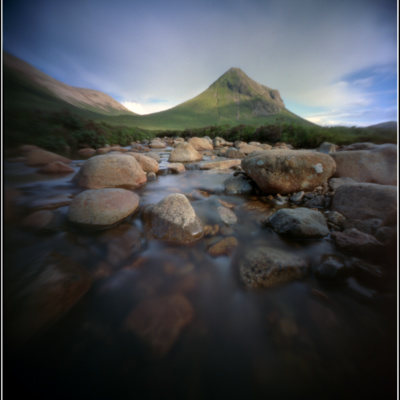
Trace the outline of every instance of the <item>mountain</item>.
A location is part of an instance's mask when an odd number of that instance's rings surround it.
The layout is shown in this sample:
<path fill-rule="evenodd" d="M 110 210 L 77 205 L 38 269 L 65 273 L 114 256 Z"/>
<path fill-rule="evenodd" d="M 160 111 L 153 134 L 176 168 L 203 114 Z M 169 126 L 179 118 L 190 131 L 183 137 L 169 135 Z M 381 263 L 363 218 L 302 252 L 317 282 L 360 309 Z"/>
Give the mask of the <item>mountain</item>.
<path fill-rule="evenodd" d="M 146 115 L 139 115 L 129 111 L 122 105 L 106 94 L 95 90 L 72 87 L 53 78 L 35 68 L 29 64 L 7 53 L 3 53 L 4 106 L 5 114 L 9 119 L 11 109 L 17 120 L 22 112 L 28 112 L 33 113 L 37 110 L 52 111 L 68 110 L 88 119 L 101 120 L 117 125 L 124 125 L 155 130 L 198 128 L 215 125 L 229 125 L 250 124 L 257 125 L 280 122 L 293 122 L 301 124 L 314 125 L 286 109 L 278 90 L 272 89 L 258 83 L 251 79 L 240 68 L 231 68 L 199 95 L 175 107 L 165 111 Z"/>
<path fill-rule="evenodd" d="M 398 125 L 396 121 L 387 121 L 389 122 L 378 123 L 380 124 L 371 125 L 366 128 L 370 129 L 384 129 L 397 130 L 397 127 Z"/>
<path fill-rule="evenodd" d="M 25 107 L 34 106 L 40 109 L 50 109 L 62 107 L 75 108 L 96 113 L 109 115 L 128 114 L 134 114 L 121 104 L 105 93 L 95 90 L 72 87 L 53 78 L 16 57 L 7 53 L 3 53 L 4 98 L 8 107 Z"/>

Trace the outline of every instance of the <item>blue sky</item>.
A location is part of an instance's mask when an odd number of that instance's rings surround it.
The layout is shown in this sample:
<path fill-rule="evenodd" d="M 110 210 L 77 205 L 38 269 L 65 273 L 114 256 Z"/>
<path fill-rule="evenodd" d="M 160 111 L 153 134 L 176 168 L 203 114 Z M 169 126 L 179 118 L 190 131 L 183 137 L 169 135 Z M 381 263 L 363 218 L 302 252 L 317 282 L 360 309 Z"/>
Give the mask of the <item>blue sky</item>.
<path fill-rule="evenodd" d="M 72 86 L 102 90 L 138 113 L 155 112 L 172 107 L 199 94 L 231 67 L 239 67 L 253 79 L 269 87 L 279 90 L 287 108 L 306 119 L 324 125 L 352 125 L 363 126 L 397 119 L 397 0 L 183 0 L 69 0 L 3 0 L 3 49 L 26 61 L 55 78 Z"/>

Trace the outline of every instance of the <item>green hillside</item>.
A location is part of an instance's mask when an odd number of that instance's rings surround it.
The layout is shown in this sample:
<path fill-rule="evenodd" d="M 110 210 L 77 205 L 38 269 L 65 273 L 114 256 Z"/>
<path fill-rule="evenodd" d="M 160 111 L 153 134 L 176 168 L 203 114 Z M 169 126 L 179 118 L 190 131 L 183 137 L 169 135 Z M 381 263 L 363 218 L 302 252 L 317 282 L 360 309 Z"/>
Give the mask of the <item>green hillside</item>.
<path fill-rule="evenodd" d="M 231 68 L 207 89 L 197 96 L 171 109 L 162 112 L 140 116 L 132 116 L 128 115 L 104 118 L 108 121 L 120 124 L 134 125 L 149 129 L 170 129 L 181 130 L 189 128 L 197 128 L 214 125 L 234 125 L 247 124 L 260 125 L 269 123 L 273 124 L 278 122 L 311 124 L 310 123 L 286 109 L 278 91 L 271 89 L 256 82 L 249 78 L 244 72 L 237 68 Z"/>

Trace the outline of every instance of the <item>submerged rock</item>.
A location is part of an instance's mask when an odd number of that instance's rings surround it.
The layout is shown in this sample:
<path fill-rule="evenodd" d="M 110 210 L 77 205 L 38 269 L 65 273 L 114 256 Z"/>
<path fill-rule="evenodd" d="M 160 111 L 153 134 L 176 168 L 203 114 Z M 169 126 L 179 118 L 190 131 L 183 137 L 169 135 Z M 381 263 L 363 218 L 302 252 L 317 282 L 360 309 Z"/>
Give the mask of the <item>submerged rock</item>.
<path fill-rule="evenodd" d="M 277 194 L 277 193 L 284 194 L 305 190 L 310 191 L 328 180 L 333 174 L 335 170 L 335 163 L 331 156 L 322 153 L 304 150 L 297 150 L 278 149 L 252 153 L 242 161 L 242 168 L 256 183 L 261 190 L 266 193 Z"/>
<path fill-rule="evenodd" d="M 194 310 L 191 304 L 183 294 L 173 294 L 142 301 L 128 316 L 125 321 L 124 328 L 133 332 L 144 342 L 150 347 L 154 355 L 159 356 L 163 356 L 168 353 L 179 338 L 184 328 L 192 321 L 194 314 Z"/>
<path fill-rule="evenodd" d="M 249 250 L 237 261 L 237 265 L 241 281 L 247 289 L 268 288 L 276 286 L 283 283 L 302 278 L 306 274 L 308 266 L 306 260 L 299 256 L 284 250 L 268 246 L 261 246 Z"/>
<path fill-rule="evenodd" d="M 68 217 L 71 222 L 89 227 L 100 228 L 112 225 L 124 219 L 133 213 L 137 208 L 139 204 L 139 196 L 131 191 L 123 189 L 109 189 L 90 190 L 86 190 L 75 197 L 68 210 Z"/>
<path fill-rule="evenodd" d="M 75 179 L 79 186 L 90 189 L 113 188 L 117 187 L 136 188 L 144 184 L 147 180 L 145 173 L 135 158 L 125 154 L 115 153 L 111 153 L 92 157 L 85 162 Z"/>
<path fill-rule="evenodd" d="M 53 161 L 42 168 L 41 167 L 40 172 L 49 173 L 71 173 L 75 170 L 68 165 L 63 162 L 59 161 Z"/>
<path fill-rule="evenodd" d="M 301 238 L 321 238 L 326 236 L 330 233 L 325 218 L 320 212 L 306 208 L 296 208 L 294 209 L 280 209 L 271 216 L 268 221 L 275 231 L 281 234 L 285 234 Z"/>
<path fill-rule="evenodd" d="M 253 186 L 251 185 L 243 174 L 239 174 L 241 175 L 233 176 L 229 177 L 228 179 L 224 181 L 225 192 L 229 194 L 248 194 L 252 192 L 253 192 Z"/>
<path fill-rule="evenodd" d="M 187 243 L 195 241 L 203 237 L 203 227 L 188 199 L 182 194 L 176 193 L 168 196 L 162 200 L 156 205 L 148 206 L 145 210 L 143 215 L 146 234 L 155 239 L 181 243 Z"/>

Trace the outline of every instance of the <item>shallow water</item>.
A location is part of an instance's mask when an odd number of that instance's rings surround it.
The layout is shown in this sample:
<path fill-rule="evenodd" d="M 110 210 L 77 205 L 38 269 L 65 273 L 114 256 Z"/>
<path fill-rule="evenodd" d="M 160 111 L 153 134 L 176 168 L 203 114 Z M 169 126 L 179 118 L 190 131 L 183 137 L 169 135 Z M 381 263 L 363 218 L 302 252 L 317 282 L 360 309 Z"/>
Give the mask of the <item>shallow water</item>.
<path fill-rule="evenodd" d="M 282 238 L 264 226 L 260 220 L 286 204 L 279 204 L 265 196 L 237 196 L 223 194 L 223 181 L 233 173 L 222 174 L 190 169 L 179 175 L 161 175 L 136 191 L 141 198 L 141 209 L 122 224 L 100 232 L 85 232 L 71 226 L 67 220 L 68 202 L 81 190 L 71 181 L 74 175 L 46 175 L 21 163 L 5 161 L 4 168 L 4 184 L 15 189 L 11 215 L 4 228 L 4 351 L 4 373 L 5 393 L 37 395 L 41 398 L 107 399 L 132 398 L 149 399 L 286 398 L 337 398 L 390 399 L 396 396 L 396 334 L 397 303 L 396 266 L 389 258 L 381 261 L 382 276 L 353 274 L 340 283 L 328 284 L 317 279 L 313 272 L 326 255 L 339 255 L 330 239 L 294 241 Z M 240 244 L 231 255 L 213 257 L 206 252 L 213 238 L 207 237 L 191 245 L 174 245 L 145 239 L 140 210 L 176 191 L 185 194 L 205 225 L 220 225 L 217 236 L 235 236 Z M 257 245 L 277 247 L 307 258 L 311 270 L 305 278 L 270 289 L 247 291 L 240 284 L 234 264 L 240 255 Z M 126 328 L 126 322 L 133 310 L 150 299 L 165 299 L 175 294 L 183 295 L 193 308 L 193 316 L 164 355 L 155 354 L 140 336 Z M 49 311 L 35 306 L 42 283 L 54 278 L 51 272 L 43 273 L 43 262 L 56 253 L 70 269 L 76 264 L 87 272 L 91 282 L 90 287 L 76 304 L 50 321 L 42 318 Z M 46 232 L 24 228 L 20 220 L 36 209 L 52 209 L 56 216 L 54 227 Z M 221 223 L 217 211 L 222 202 L 235 212 L 239 222 L 230 226 Z M 168 151 L 163 150 L 161 167 L 167 166 Z M 83 160 L 75 160 L 73 164 L 76 174 Z"/>

